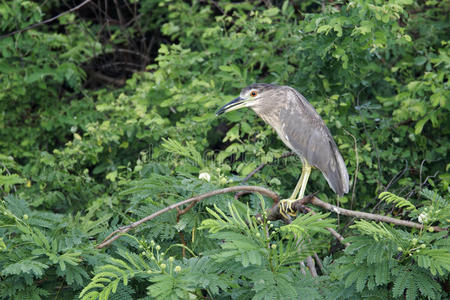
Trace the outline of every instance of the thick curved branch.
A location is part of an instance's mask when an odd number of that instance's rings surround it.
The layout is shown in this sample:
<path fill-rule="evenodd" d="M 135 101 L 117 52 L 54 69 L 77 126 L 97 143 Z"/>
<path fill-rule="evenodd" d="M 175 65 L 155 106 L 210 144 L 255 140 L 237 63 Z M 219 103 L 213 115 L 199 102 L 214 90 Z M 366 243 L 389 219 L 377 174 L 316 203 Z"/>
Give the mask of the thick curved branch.
<path fill-rule="evenodd" d="M 140 225 L 164 213 L 186 204 L 190 204 L 185 210 L 189 209 L 196 203 L 204 199 L 217 195 L 232 192 L 246 191 L 248 192 L 259 193 L 273 199 L 275 204 L 272 208 L 268 210 L 268 220 L 274 220 L 285 219 L 280 213 L 279 200 L 279 196 L 272 191 L 262 187 L 254 186 L 237 186 L 216 190 L 173 204 L 158 211 L 129 225 L 119 228 L 106 237 L 96 248 L 100 249 L 112 243 L 123 234 Z M 426 229 L 423 225 L 418 223 L 397 219 L 390 217 L 374 214 L 344 209 L 325 202 L 319 199 L 313 194 L 305 197 L 294 202 L 291 207 L 298 212 L 305 211 L 313 211 L 304 204 L 311 204 L 339 214 L 359 218 L 390 223 L 397 225 L 420 229 Z M 349 244 L 343 242 L 344 238 L 332 228 L 327 228 L 333 236 L 346 246 Z M 434 231 L 445 231 L 445 229 L 436 226 L 432 227 Z"/>
<path fill-rule="evenodd" d="M 186 204 L 195 203 L 207 198 L 217 195 L 231 192 L 246 191 L 252 192 L 256 192 L 269 197 L 275 201 L 273 202 L 279 202 L 279 196 L 272 191 L 262 187 L 256 186 L 234 186 L 236 187 L 231 187 L 213 191 L 176 203 L 169 206 L 126 226 L 120 228 L 116 230 L 106 237 L 100 244 L 95 247 L 98 249 L 100 249 L 110 244 L 117 239 L 123 234 L 140 225 L 166 212 L 179 207 Z"/>

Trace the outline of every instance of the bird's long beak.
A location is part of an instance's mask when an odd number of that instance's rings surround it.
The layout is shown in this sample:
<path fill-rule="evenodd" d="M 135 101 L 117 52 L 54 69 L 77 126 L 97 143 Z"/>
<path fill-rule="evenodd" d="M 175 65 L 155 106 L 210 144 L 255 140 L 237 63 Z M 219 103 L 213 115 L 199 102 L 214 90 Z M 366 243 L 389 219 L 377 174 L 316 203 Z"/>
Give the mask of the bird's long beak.
<path fill-rule="evenodd" d="M 243 101 L 246 99 L 239 97 L 236 98 L 225 105 L 218 110 L 217 109 L 216 115 L 218 116 L 224 113 L 238 109 L 246 106 L 246 103 Z"/>

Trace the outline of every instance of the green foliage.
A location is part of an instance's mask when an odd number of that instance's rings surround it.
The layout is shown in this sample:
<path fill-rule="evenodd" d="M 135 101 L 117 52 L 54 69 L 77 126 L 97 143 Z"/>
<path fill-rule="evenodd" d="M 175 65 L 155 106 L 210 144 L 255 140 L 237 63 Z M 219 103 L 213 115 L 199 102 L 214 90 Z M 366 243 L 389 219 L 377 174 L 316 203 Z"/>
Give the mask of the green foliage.
<path fill-rule="evenodd" d="M 291 225 L 275 226 L 263 216 L 258 219 L 250 215 L 249 207 L 242 213 L 231 203 L 228 207 L 228 214 L 216 207 L 215 210 L 207 209 L 213 218 L 204 220 L 199 229 L 210 232 L 208 238 L 216 241 L 210 249 L 199 257 L 195 257 L 178 261 L 173 257 L 165 258 L 175 244 L 161 253 L 161 247 L 152 240 L 149 244 L 142 240 L 138 241 L 141 254 L 136 254 L 119 250 L 120 259 L 110 257 L 108 264 L 98 267 L 93 278 L 80 294 L 81 299 L 106 299 L 117 291 L 119 284 L 130 285 L 132 280 L 136 280 L 147 287 L 147 295 L 155 299 L 185 299 L 189 297 L 199 297 L 204 289 L 210 297 L 233 297 L 239 295 L 254 299 L 270 299 L 296 296 L 300 291 L 314 295 L 312 299 L 321 297 L 318 288 L 305 285 L 298 289 L 299 282 L 310 282 L 309 277 L 299 276 L 299 262 L 320 248 L 319 238 L 324 236 L 316 234 L 323 232 L 325 227 L 332 226 L 332 221 L 326 219 L 326 215 L 307 215 L 295 220 L 295 231 Z M 315 242 L 311 243 L 306 239 L 315 237 Z M 300 227 L 303 236 L 296 235 Z M 262 205 L 264 200 L 260 199 Z"/>
<path fill-rule="evenodd" d="M 450 178 L 446 159 L 449 147 L 449 42 L 448 1 L 375 0 L 337 1 L 271 1 L 240 2 L 225 0 L 211 2 L 171 0 L 115 1 L 107 7 L 90 3 L 51 22 L 11 35 L 7 33 L 41 22 L 69 9 L 58 1 L 1 1 L 0 6 L 0 250 L 0 299 L 94 298 L 127 299 L 153 298 L 276 299 L 301 297 L 307 299 L 443 299 L 448 297 L 449 247 L 446 232 L 432 232 L 433 225 L 448 230 L 450 215 L 448 200 Z M 300 215 L 288 225 L 254 218 L 273 203 L 254 195 L 219 195 L 201 201 L 181 216 L 173 210 L 137 227 L 131 236 L 120 237 L 107 250 L 95 250 L 93 246 L 116 228 L 128 224 L 179 201 L 239 182 L 262 163 L 267 164 L 246 183 L 270 188 L 283 197 L 291 193 L 301 170 L 297 157 L 279 158 L 287 150 L 270 127 L 246 109 L 215 117 L 215 109 L 237 96 L 241 88 L 255 81 L 291 85 L 307 97 L 330 128 L 348 167 L 354 192 L 339 199 L 339 204 L 346 208 L 370 211 L 422 223 L 424 231 L 365 221 L 336 221 L 334 216 L 322 213 Z M 121 87 L 99 85 L 91 74 L 101 67 L 98 62 L 120 52 L 139 56 L 148 66 L 130 76 Z M 338 201 L 319 171 L 313 171 L 306 190 L 329 202 Z M 301 262 L 314 252 L 324 260 L 318 278 L 303 274 Z M 334 244 L 326 228 L 333 228 L 346 236 L 350 246 L 343 250 Z M 140 41 L 148 41 L 149 48 L 131 47 Z M 134 14 L 129 23 L 120 21 Z"/>
<path fill-rule="evenodd" d="M 382 192 L 384 193 L 380 193 L 379 198 L 384 201 L 388 203 L 394 203 L 396 207 L 401 208 L 403 208 L 410 211 L 415 211 L 417 210 L 415 206 L 409 201 L 403 198 L 389 192 Z"/>
<path fill-rule="evenodd" d="M 345 282 L 345 287 L 354 287 L 358 292 L 363 294 L 372 291 L 376 291 L 388 286 L 393 285 L 390 295 L 393 299 L 401 297 L 408 299 L 420 299 L 424 297 L 431 299 L 439 299 L 445 295 L 438 281 L 445 281 L 450 271 L 450 245 L 446 236 L 446 231 L 436 233 L 424 229 L 418 232 L 408 232 L 383 224 L 361 220 L 356 222 L 353 226 L 361 235 L 356 235 L 345 239 L 351 245 L 345 249 L 345 255 L 335 261 L 335 268 L 332 272 L 334 277 Z M 392 199 L 398 199 L 396 195 L 388 195 Z"/>
<path fill-rule="evenodd" d="M 30 297 L 49 296 L 49 288 L 55 284 L 46 280 L 47 276 L 60 276 L 66 284 L 70 286 L 70 290 L 74 292 L 81 288 L 89 277 L 87 270 L 103 260 L 101 255 L 97 255 L 88 239 L 104 231 L 105 223 L 110 219 L 111 215 L 106 215 L 101 219 L 93 220 L 91 215 L 82 216 L 78 214 L 74 216 L 66 216 L 49 212 L 31 210 L 27 202 L 20 198 L 8 195 L 0 205 L 2 234 L 5 238 L 0 261 L 2 267 L 1 276 L 5 278 L 0 284 L 0 298 L 21 299 L 26 295 Z M 43 281 L 39 288 L 32 285 L 35 280 Z M 91 260 L 96 255 L 96 261 Z"/>

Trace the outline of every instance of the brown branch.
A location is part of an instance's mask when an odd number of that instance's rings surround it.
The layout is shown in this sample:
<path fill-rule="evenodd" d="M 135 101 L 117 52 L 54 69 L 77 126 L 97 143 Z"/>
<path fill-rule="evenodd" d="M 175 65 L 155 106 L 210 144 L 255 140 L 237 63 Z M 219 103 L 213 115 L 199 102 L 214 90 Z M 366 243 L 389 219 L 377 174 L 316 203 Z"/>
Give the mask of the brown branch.
<path fill-rule="evenodd" d="M 164 208 L 129 225 L 119 228 L 106 237 L 96 248 L 100 249 L 112 243 L 122 235 L 142 224 L 157 217 L 158 216 L 173 209 L 179 208 L 181 205 L 190 204 L 185 208 L 186 212 L 191 205 L 209 197 L 230 192 L 248 191 L 262 194 L 272 199 L 275 203 L 273 207 L 268 210 L 268 220 L 277 220 L 281 219 L 286 220 L 280 212 L 279 196 L 272 191 L 262 187 L 256 186 L 236 186 L 213 191 L 176 203 Z M 344 209 L 325 202 L 317 198 L 313 194 L 305 197 L 294 202 L 291 207 L 297 211 L 306 211 L 314 213 L 311 209 L 304 205 L 308 203 L 318 206 L 338 214 L 365 219 L 390 223 L 397 225 L 420 229 L 426 229 L 423 225 L 418 223 L 397 219 L 390 217 L 368 213 Z M 347 247 L 348 243 L 343 242 L 344 238 L 332 228 L 327 228 L 328 231 Z M 445 231 L 445 229 L 436 226 L 432 227 L 434 231 Z M 183 213 L 183 210 L 178 211 Z"/>
<path fill-rule="evenodd" d="M 267 164 L 265 163 L 261 163 L 258 167 L 251 171 L 242 181 L 242 183 L 245 183 L 247 181 L 254 175 L 263 168 Z"/>
<path fill-rule="evenodd" d="M 310 271 L 312 277 L 316 277 L 318 276 L 314 261 L 311 256 L 308 256 L 306 259 L 306 264 L 308 268 Z"/>
<path fill-rule="evenodd" d="M 410 221 L 408 221 L 397 219 L 391 217 L 374 214 L 363 212 L 350 210 L 338 207 L 325 202 L 321 200 L 314 196 L 313 196 L 310 201 L 311 204 L 318 206 L 330 211 L 335 212 L 335 213 L 362 219 L 374 220 L 374 221 L 390 223 L 397 225 L 420 229 L 422 230 L 426 228 L 421 224 Z M 433 231 L 445 231 L 446 229 L 441 228 L 437 226 L 433 226 Z"/>
<path fill-rule="evenodd" d="M 396 225 L 409 227 L 423 230 L 425 227 L 421 224 L 410 221 L 401 220 L 386 216 L 345 209 L 332 205 L 319 199 L 313 195 L 309 195 L 301 199 L 297 200 L 292 204 L 292 208 L 298 212 L 303 211 L 314 213 L 311 209 L 305 206 L 308 203 L 325 209 L 331 211 L 335 213 L 357 218 L 364 219 L 372 220 L 376 221 L 381 222 L 391 223 Z M 279 203 L 276 203 L 268 212 L 268 219 L 273 220 L 286 219 L 281 215 L 280 210 Z M 330 233 L 344 245 L 348 247 L 350 243 L 345 243 L 343 237 L 336 231 L 332 228 L 326 228 Z M 431 227 L 435 231 L 445 231 L 446 229 L 441 228 L 437 226 Z"/>
<path fill-rule="evenodd" d="M 160 210 L 139 220 L 128 225 L 120 228 L 116 230 L 106 237 L 100 244 L 95 247 L 98 249 L 100 249 L 110 244 L 119 238 L 123 234 L 150 220 L 151 220 L 160 215 L 173 209 L 175 209 L 183 205 L 192 203 L 196 203 L 204 199 L 217 195 L 231 192 L 235 192 L 244 190 L 259 193 L 266 196 L 271 198 L 275 201 L 279 201 L 279 196 L 272 191 L 262 187 L 256 186 L 234 186 L 236 187 L 231 187 L 217 190 L 206 193 L 171 205 Z"/>
<path fill-rule="evenodd" d="M 314 258 L 316 263 L 319 267 L 320 271 L 321 269 L 322 274 L 325 274 L 325 270 L 323 265 L 322 262 L 317 254 L 318 253 L 314 253 Z"/>
<path fill-rule="evenodd" d="M 44 24 L 49 23 L 69 13 L 73 12 L 77 10 L 91 1 L 92 0 L 85 0 L 85 1 L 78 5 L 66 11 L 61 13 L 56 16 L 46 20 L 36 23 L 22 29 L 17 30 L 4 35 L 0 36 L 0 39 L 8 37 L 14 35 L 18 33 L 21 33 L 37 27 Z"/>
<path fill-rule="evenodd" d="M 185 246 L 185 247 L 182 247 L 182 257 L 184 258 L 186 253 L 186 246 L 187 246 L 185 242 L 184 235 L 183 231 L 181 229 L 179 232 L 180 240 L 181 244 Z M 178 207 L 176 207 L 177 213 L 176 220 L 178 226 L 179 220 L 180 222 L 180 217 L 182 214 L 182 210 Z M 192 206 L 191 207 L 197 202 L 193 202 L 188 206 Z"/>

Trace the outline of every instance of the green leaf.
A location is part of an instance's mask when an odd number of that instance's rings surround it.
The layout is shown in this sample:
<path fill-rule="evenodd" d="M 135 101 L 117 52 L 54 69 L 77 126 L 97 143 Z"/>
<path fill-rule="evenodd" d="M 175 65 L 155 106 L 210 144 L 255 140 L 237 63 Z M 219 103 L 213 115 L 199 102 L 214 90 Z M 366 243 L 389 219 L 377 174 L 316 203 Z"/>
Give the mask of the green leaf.
<path fill-rule="evenodd" d="M 270 17 L 272 17 L 278 15 L 280 11 L 277 7 L 273 7 L 268 9 L 267 9 L 263 11 L 263 16 Z"/>

